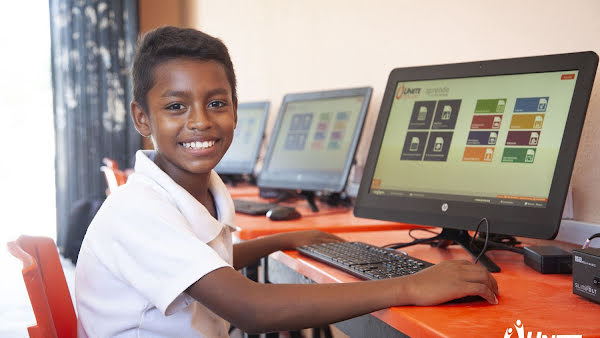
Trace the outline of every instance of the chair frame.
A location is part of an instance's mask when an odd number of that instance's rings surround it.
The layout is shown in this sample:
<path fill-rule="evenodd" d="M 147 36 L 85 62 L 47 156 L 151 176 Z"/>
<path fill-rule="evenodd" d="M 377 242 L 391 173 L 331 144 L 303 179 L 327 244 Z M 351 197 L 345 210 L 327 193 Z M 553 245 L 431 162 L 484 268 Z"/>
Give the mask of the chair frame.
<path fill-rule="evenodd" d="M 51 238 L 28 236 L 22 235 L 15 241 L 7 243 L 8 251 L 23 263 L 22 273 L 26 287 L 37 323 L 27 328 L 30 338 L 47 337 L 77 337 L 77 318 L 55 243 Z"/>

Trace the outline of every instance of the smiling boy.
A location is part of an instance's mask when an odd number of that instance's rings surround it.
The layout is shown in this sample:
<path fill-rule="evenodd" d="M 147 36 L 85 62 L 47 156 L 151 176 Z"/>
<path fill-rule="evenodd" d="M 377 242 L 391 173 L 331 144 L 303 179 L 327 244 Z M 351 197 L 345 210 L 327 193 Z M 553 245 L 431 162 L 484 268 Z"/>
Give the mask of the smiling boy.
<path fill-rule="evenodd" d="M 496 304 L 497 283 L 483 267 L 462 261 L 443 262 L 411 276 L 386 280 L 343 284 L 277 285 L 255 283 L 236 271 L 277 250 L 288 249 L 311 243 L 342 240 L 335 236 L 316 231 L 280 234 L 232 245 L 234 218 L 233 204 L 225 186 L 213 170 L 230 146 L 236 122 L 237 98 L 235 76 L 227 50 L 221 41 L 195 30 L 166 27 L 147 33 L 140 43 L 133 65 L 134 100 L 131 104 L 131 114 L 136 127 L 142 136 L 152 138 L 155 151 L 139 151 L 136 155 L 135 172 L 125 185 L 110 195 L 89 227 L 80 252 L 76 273 L 76 295 L 80 336 L 172 337 L 226 337 L 229 322 L 248 332 L 262 332 L 320 326 L 395 305 L 431 305 L 468 295 L 479 295 Z"/>

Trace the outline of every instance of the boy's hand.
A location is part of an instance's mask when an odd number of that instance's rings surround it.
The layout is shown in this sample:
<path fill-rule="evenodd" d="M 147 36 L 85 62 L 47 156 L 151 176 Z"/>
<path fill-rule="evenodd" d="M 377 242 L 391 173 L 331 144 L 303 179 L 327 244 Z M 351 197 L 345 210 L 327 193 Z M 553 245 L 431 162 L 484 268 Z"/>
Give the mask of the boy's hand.
<path fill-rule="evenodd" d="M 435 305 L 459 298 L 471 295 L 477 295 L 482 297 L 487 300 L 490 304 L 497 304 L 498 286 L 496 281 L 492 275 L 481 265 L 477 265 L 467 261 L 453 260 L 455 261 L 444 261 L 431 267 L 409 276 L 403 277 L 408 281 L 407 290 L 408 300 L 410 304 L 421 306 Z"/>
<path fill-rule="evenodd" d="M 316 230 L 308 230 L 306 231 L 299 231 L 281 234 L 285 236 L 286 246 L 287 248 L 292 249 L 302 246 L 306 245 L 323 243 L 330 242 L 341 242 L 345 241 L 345 240 L 335 235 L 320 231 Z"/>

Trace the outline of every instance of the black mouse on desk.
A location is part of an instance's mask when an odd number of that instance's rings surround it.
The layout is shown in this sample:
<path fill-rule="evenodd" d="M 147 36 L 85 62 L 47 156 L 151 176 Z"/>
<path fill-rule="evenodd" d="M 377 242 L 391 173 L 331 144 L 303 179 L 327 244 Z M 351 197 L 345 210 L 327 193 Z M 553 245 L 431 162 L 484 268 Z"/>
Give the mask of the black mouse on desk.
<path fill-rule="evenodd" d="M 267 211 L 266 215 L 270 220 L 275 221 L 292 220 L 297 219 L 301 217 L 301 215 L 296 209 L 292 207 L 280 206 L 276 206 Z"/>
<path fill-rule="evenodd" d="M 475 302 L 483 301 L 487 302 L 488 301 L 484 298 L 480 296 L 476 295 L 469 295 L 471 296 L 466 296 L 459 298 L 446 302 L 446 304 L 461 304 Z"/>

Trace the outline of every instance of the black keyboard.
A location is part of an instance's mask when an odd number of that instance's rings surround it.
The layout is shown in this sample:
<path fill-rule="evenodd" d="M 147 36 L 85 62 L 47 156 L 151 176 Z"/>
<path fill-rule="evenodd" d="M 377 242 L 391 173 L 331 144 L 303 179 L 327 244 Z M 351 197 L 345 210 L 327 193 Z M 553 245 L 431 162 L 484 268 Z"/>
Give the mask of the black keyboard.
<path fill-rule="evenodd" d="M 331 242 L 329 243 L 310 245 L 297 248 L 299 252 L 310 257 L 340 269 L 362 279 L 375 280 L 410 275 L 433 265 L 433 264 L 398 252 L 394 250 L 379 247 L 359 242 Z"/>

